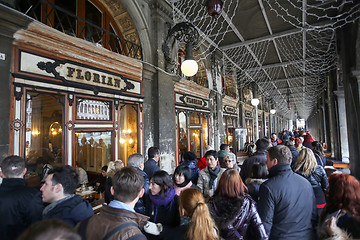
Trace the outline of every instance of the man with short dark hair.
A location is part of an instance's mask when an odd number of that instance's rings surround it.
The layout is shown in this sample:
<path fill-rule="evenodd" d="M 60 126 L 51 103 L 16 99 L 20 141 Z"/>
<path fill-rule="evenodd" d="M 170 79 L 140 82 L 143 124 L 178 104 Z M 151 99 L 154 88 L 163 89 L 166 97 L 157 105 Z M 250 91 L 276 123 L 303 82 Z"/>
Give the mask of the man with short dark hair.
<path fill-rule="evenodd" d="M 270 146 L 270 142 L 268 138 L 261 138 L 256 141 L 256 153 L 252 156 L 248 158 L 243 162 L 240 174 L 241 178 L 242 178 L 243 182 L 245 182 L 247 178 L 251 177 L 251 172 L 252 166 L 256 163 L 265 163 L 267 159 L 266 158 L 267 150 Z"/>
<path fill-rule="evenodd" d="M 143 197 L 139 198 L 139 199 L 134 208 L 135 211 L 142 214 L 145 214 L 145 205 L 144 200 L 148 194 L 149 192 L 150 181 L 146 173 L 143 171 L 144 167 L 144 158 L 141 154 L 137 153 L 133 153 L 135 154 L 130 155 L 128 159 L 128 166 L 131 166 L 136 168 L 140 171 L 144 178 L 144 182 L 143 186 L 144 190 L 144 194 Z"/>
<path fill-rule="evenodd" d="M 41 188 L 43 202 L 50 203 L 43 211 L 43 219 L 50 219 L 55 218 L 60 219 L 74 226 L 79 222 L 93 215 L 93 211 L 91 206 L 89 202 L 81 198 L 81 196 L 74 194 L 78 185 L 78 176 L 75 169 L 70 166 L 64 166 L 60 167 L 57 167 L 50 171 L 46 179 L 44 184 Z"/>
<path fill-rule="evenodd" d="M 289 148 L 283 145 L 269 148 L 266 161 L 269 172 L 269 179 L 260 186 L 258 206 L 258 211 L 270 239 L 296 240 L 299 239 L 309 240 L 314 239 L 314 232 L 317 217 L 314 193 L 311 184 L 303 177 L 293 172 L 290 166 L 292 160 L 292 156 Z"/>
<path fill-rule="evenodd" d="M 82 222 L 76 226 L 78 232 L 83 238 L 88 240 L 107 239 L 132 240 L 146 240 L 146 237 L 142 234 L 141 230 L 147 222 L 148 217 L 135 212 L 133 208 L 138 200 L 143 195 L 144 191 L 143 187 L 144 179 L 139 170 L 133 167 L 124 167 L 114 175 L 111 190 L 115 200 L 111 201 L 108 206 L 103 206 L 99 214 L 92 217 L 88 220 Z"/>
<path fill-rule="evenodd" d="M 220 167 L 218 163 L 218 153 L 214 150 L 210 150 L 205 153 L 205 157 L 207 162 L 207 167 L 206 167 L 200 171 L 197 184 L 200 190 L 206 198 L 213 196 L 215 190 L 221 177 L 221 176 L 226 169 Z"/>
<path fill-rule="evenodd" d="M 33 223 L 42 219 L 43 204 L 41 200 L 41 193 L 38 189 L 27 187 L 24 178 L 26 171 L 24 159 L 18 156 L 9 156 L 2 161 L 0 166 L 1 168 L 0 175 L 3 179 L 3 182 L 0 186 L 0 238 L 10 240 L 15 239 L 28 227 Z"/>
<path fill-rule="evenodd" d="M 160 171 L 160 169 L 158 165 L 157 165 L 160 158 L 160 149 L 157 147 L 150 147 L 148 150 L 148 160 L 145 162 L 144 167 L 144 171 L 148 176 L 150 180 L 152 176 L 156 171 Z"/>

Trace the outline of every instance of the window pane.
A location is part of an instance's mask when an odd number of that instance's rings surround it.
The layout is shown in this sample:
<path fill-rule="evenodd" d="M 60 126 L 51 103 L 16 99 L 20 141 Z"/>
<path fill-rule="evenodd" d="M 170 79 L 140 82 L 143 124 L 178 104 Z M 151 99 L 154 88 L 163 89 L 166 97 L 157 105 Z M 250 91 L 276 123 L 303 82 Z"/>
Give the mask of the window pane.
<path fill-rule="evenodd" d="M 85 99 L 79 98 L 81 99 L 77 99 L 77 103 L 76 105 L 77 109 L 76 114 L 76 119 L 98 120 L 111 120 L 112 110 L 111 106 L 111 102 L 104 101 L 100 101 Z"/>
<path fill-rule="evenodd" d="M 195 112 L 191 112 L 190 115 L 190 124 L 200 124 L 200 118 L 199 114 Z"/>
<path fill-rule="evenodd" d="M 200 130 L 197 130 L 194 129 L 190 130 L 190 151 L 196 154 L 199 159 L 201 157 L 200 140 Z"/>
<path fill-rule="evenodd" d="M 76 153 L 75 160 L 78 161 L 81 166 L 83 166 L 84 170 L 89 171 L 96 172 L 100 172 L 102 167 L 110 162 L 112 158 L 111 131 L 105 132 L 76 132 L 75 136 L 76 138 L 76 144 L 75 149 Z"/>
<path fill-rule="evenodd" d="M 54 25 L 53 27 L 60 31 L 67 33 L 67 34 L 75 36 L 76 22 L 76 18 L 72 16 L 76 15 L 76 1 L 72 0 L 56 0 L 55 3 L 56 7 L 61 9 L 56 10 L 54 16 Z"/>
<path fill-rule="evenodd" d="M 62 163 L 63 124 L 63 107 L 59 101 L 63 101 L 63 96 L 54 94 L 49 94 L 29 92 L 27 95 L 26 112 L 26 136 L 25 157 L 29 165 L 28 167 L 30 171 L 35 170 L 36 166 L 36 161 L 39 157 L 43 157 L 51 163 Z"/>
<path fill-rule="evenodd" d="M 188 148 L 187 130 L 187 124 L 186 115 L 184 112 L 180 112 L 178 117 L 179 121 L 179 149 L 181 153 L 185 152 Z"/>
<path fill-rule="evenodd" d="M 203 146 L 209 145 L 209 136 L 208 117 L 207 115 L 203 115 L 202 125 L 203 141 Z"/>
<path fill-rule="evenodd" d="M 102 34 L 100 30 L 93 25 L 95 25 L 102 28 L 102 12 L 94 6 L 91 2 L 87 1 L 86 0 L 85 13 L 85 19 L 86 21 L 92 23 L 90 24 L 86 24 L 86 39 L 93 42 L 98 42 L 102 40 Z"/>
<path fill-rule="evenodd" d="M 124 164 L 127 164 L 127 160 L 130 155 L 134 153 L 137 153 L 138 149 L 137 142 L 137 111 L 136 106 L 132 105 L 125 105 L 121 108 L 120 115 L 120 161 L 121 159 Z"/>

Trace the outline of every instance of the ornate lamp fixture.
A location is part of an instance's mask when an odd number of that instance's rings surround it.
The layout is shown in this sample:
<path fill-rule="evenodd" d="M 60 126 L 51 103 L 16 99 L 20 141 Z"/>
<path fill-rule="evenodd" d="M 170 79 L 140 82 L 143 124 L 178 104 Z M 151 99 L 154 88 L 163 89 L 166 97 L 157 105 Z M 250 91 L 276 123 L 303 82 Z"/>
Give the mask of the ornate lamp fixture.
<path fill-rule="evenodd" d="M 251 101 L 251 104 L 254 106 L 258 106 L 260 102 L 261 101 L 257 98 L 253 98 Z"/>
<path fill-rule="evenodd" d="M 276 110 L 274 104 L 271 104 L 270 114 L 275 114 L 276 112 Z"/>
<path fill-rule="evenodd" d="M 181 70 L 184 75 L 188 77 L 194 76 L 198 70 L 198 66 L 196 62 L 193 57 L 193 47 L 197 42 L 199 38 L 198 32 L 193 25 L 189 22 L 180 22 L 170 29 L 167 36 L 166 40 L 162 47 L 165 57 L 166 63 L 171 65 L 175 65 L 169 56 L 170 54 L 170 50 L 168 46 L 168 43 L 171 37 L 173 37 L 177 40 L 186 44 L 185 51 L 186 51 L 185 56 L 185 60 L 181 66 Z M 167 65 L 167 70 L 172 70 L 175 68 L 170 69 Z"/>

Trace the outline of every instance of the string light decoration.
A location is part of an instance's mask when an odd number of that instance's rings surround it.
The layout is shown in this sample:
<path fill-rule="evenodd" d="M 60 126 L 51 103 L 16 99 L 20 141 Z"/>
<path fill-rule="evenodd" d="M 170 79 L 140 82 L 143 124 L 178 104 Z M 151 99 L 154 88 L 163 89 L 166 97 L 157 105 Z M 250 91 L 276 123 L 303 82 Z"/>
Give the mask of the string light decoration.
<path fill-rule="evenodd" d="M 336 37 L 336 29 L 354 22 L 360 18 L 360 2 L 353 0 L 332 1 L 324 0 L 311 1 L 295 0 L 252 0 L 246 1 L 224 0 L 220 15 L 214 18 L 207 14 L 206 0 L 167 0 L 172 7 L 174 23 L 187 21 L 192 23 L 199 33 L 200 37 L 198 46 L 203 45 L 203 51 L 195 58 L 204 60 L 216 51 L 220 52 L 223 56 L 223 73 L 225 85 L 240 88 L 246 87 L 253 83 L 257 84 L 259 93 L 276 105 L 277 114 L 287 117 L 292 116 L 307 119 L 319 100 L 326 87 L 326 78 L 328 73 L 336 67 L 337 60 Z M 237 20 L 245 10 L 254 10 L 256 5 L 260 9 L 253 13 L 263 15 L 258 18 L 264 20 L 262 27 L 268 34 L 246 39 L 243 35 L 249 34 L 245 31 L 254 31 L 246 25 L 252 23 L 253 19 L 249 19 L 246 23 Z M 284 24 L 289 30 L 282 32 L 271 25 L 275 22 Z M 228 43 L 230 37 L 238 39 L 238 43 Z M 291 108 L 288 108 L 288 102 L 291 102 Z"/>

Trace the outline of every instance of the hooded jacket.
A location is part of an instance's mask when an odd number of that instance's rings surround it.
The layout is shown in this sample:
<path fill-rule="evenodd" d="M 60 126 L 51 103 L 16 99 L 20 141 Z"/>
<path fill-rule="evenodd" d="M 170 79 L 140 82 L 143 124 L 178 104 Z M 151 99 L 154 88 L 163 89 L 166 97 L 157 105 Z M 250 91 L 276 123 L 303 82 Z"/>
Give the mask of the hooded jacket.
<path fill-rule="evenodd" d="M 53 208 L 47 212 L 45 207 L 44 212 L 46 213 L 43 213 L 43 219 L 51 219 L 56 218 L 64 221 L 72 226 L 74 226 L 79 222 L 83 220 L 92 216 L 93 216 L 93 210 L 89 202 L 85 200 L 84 200 L 78 195 L 74 195 L 74 196 L 58 204 Z"/>

